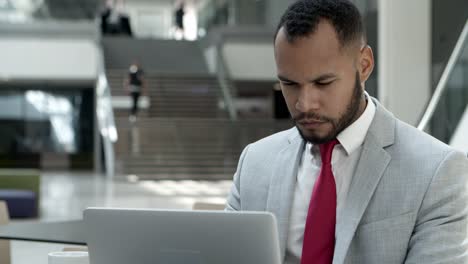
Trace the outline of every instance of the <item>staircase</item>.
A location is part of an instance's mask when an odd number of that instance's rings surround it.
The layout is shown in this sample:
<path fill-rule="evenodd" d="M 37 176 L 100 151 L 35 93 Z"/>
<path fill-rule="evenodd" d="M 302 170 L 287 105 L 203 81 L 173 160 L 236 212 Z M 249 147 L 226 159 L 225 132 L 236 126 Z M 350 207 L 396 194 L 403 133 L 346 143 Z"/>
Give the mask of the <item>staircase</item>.
<path fill-rule="evenodd" d="M 225 119 L 199 118 L 171 118 L 153 117 L 151 118 L 139 118 L 137 125 L 133 125 L 125 118 L 118 118 L 117 123 L 120 138 L 116 148 L 118 160 L 118 174 L 124 176 L 135 175 L 141 180 L 221 180 L 232 179 L 242 150 L 248 144 L 278 131 L 291 127 L 290 121 L 260 120 L 249 120 L 233 122 Z"/>
<path fill-rule="evenodd" d="M 110 36 L 102 38 L 102 43 L 105 59 L 106 69 L 127 69 L 132 62 L 136 60 L 140 63 L 147 72 L 158 72 L 165 76 L 193 76 L 208 75 L 209 73 L 202 50 L 197 42 L 189 41 L 164 40 L 146 39 L 137 39 L 125 37 Z"/>
<path fill-rule="evenodd" d="M 221 180 L 232 179 L 242 150 L 247 144 L 291 126 L 290 121 L 279 122 L 268 118 L 232 122 L 227 117 L 227 113 L 217 106 L 222 99 L 216 77 L 209 74 L 203 54 L 197 43 L 180 41 L 135 40 L 128 38 L 104 38 L 103 43 L 107 75 L 113 96 L 122 97 L 127 96 L 122 86 L 129 64 L 136 58 L 142 64 L 147 84 L 147 89 L 150 105 L 148 109 L 141 111 L 136 122 L 128 122 L 128 109 L 119 110 L 115 108 L 116 124 L 120 139 L 116 144 L 116 175 L 123 177 L 134 175 L 141 180 Z"/>
<path fill-rule="evenodd" d="M 218 85 L 215 77 L 207 75 L 206 76 L 180 77 L 150 73 L 146 73 L 145 76 L 147 84 L 147 95 L 150 100 L 150 108 L 142 111 L 143 116 L 150 117 L 191 117 L 214 118 L 222 118 L 226 117 L 226 113 L 218 109 L 219 91 Z M 122 86 L 126 74 L 126 70 L 108 70 L 107 74 L 109 82 L 112 88 L 112 96 L 126 96 L 125 92 Z M 116 110 L 116 116 L 128 116 L 128 110 Z"/>
<path fill-rule="evenodd" d="M 116 124 L 119 135 L 119 140 L 116 145 L 117 175 L 123 176 L 135 175 L 144 180 L 181 179 L 214 180 L 231 179 L 239 156 L 243 146 L 249 143 L 249 137 L 239 142 L 239 134 L 243 128 L 238 128 L 226 118 L 227 114 L 217 106 L 219 100 L 217 83 L 214 77 L 187 77 L 163 76 L 159 74 L 146 73 L 147 87 L 147 92 L 150 99 L 150 107 L 138 115 L 137 123 L 128 122 L 128 109 L 115 110 L 116 118 Z M 121 88 L 126 70 L 108 70 L 107 74 L 113 96 L 125 96 L 125 91 Z"/>

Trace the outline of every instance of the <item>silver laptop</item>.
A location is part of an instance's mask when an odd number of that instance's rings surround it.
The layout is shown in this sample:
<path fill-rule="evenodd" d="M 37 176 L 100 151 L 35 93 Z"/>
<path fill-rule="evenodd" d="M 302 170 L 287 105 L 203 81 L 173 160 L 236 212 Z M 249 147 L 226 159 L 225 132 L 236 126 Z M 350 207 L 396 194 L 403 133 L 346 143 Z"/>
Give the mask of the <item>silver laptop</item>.
<path fill-rule="evenodd" d="M 212 264 L 281 264 L 279 242 L 275 218 L 271 213 L 263 212 L 190 211 L 163 210 L 116 209 L 90 208 L 85 210 L 84 215 L 86 234 L 86 241 L 88 245 L 91 264 Z"/>

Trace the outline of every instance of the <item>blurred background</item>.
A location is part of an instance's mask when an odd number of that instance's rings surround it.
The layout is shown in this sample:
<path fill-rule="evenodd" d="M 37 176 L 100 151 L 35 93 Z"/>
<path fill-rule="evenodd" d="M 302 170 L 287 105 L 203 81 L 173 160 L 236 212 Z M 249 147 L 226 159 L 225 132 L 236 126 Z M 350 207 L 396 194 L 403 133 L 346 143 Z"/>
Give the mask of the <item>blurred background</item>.
<path fill-rule="evenodd" d="M 108 0 L 0 0 L 0 200 L 9 200 L 11 194 L 1 190 L 29 190 L 29 205 L 8 204 L 12 221 L 46 221 L 79 219 L 84 209 L 89 206 L 164 208 L 190 208 L 197 202 L 224 204 L 241 150 L 249 143 L 293 126 L 277 83 L 273 49 L 273 35 L 278 21 L 292 0 Z M 463 151 L 468 152 L 468 56 L 467 39 L 468 0 L 353 0 L 363 15 L 370 45 L 374 51 L 376 67 L 366 87 L 369 94 L 377 98 L 400 119 Z M 41 248 L 16 242 L 12 260 L 18 264 L 31 259 L 31 248 Z"/>

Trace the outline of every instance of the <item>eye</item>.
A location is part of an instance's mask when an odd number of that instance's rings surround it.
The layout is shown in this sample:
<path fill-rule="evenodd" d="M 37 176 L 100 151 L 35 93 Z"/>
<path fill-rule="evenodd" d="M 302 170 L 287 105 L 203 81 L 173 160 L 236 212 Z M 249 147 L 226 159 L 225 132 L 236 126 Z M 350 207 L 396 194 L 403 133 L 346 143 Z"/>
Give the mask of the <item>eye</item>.
<path fill-rule="evenodd" d="M 333 83 L 333 81 L 329 81 L 325 82 L 319 82 L 315 83 L 319 86 L 323 86 L 321 87 L 326 86 L 327 86 Z"/>

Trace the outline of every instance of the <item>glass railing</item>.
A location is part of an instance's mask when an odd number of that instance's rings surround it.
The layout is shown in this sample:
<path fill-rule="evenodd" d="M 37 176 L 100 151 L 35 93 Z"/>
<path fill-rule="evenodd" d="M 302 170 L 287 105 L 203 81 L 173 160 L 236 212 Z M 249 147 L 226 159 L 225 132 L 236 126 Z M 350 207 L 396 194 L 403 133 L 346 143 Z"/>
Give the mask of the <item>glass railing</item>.
<path fill-rule="evenodd" d="M 223 26 L 228 25 L 230 20 L 232 20 L 232 3 L 225 1 L 221 1 L 207 0 L 201 7 L 198 12 L 198 28 L 206 32 L 217 26 Z"/>
<path fill-rule="evenodd" d="M 421 130 L 426 131 L 443 142 L 450 143 L 453 136 L 467 107 L 468 101 L 468 20 L 467 20 L 448 62 L 444 70 L 425 113 L 418 127 Z"/>
<path fill-rule="evenodd" d="M 109 178 L 113 178 L 115 173 L 115 159 L 114 144 L 118 139 L 117 129 L 115 125 L 113 109 L 112 107 L 110 87 L 105 72 L 105 67 L 103 51 L 99 47 L 98 58 L 98 77 L 96 85 L 96 103 L 97 101 L 96 109 L 97 121 L 100 134 L 102 141 L 103 150 L 106 175 Z"/>

